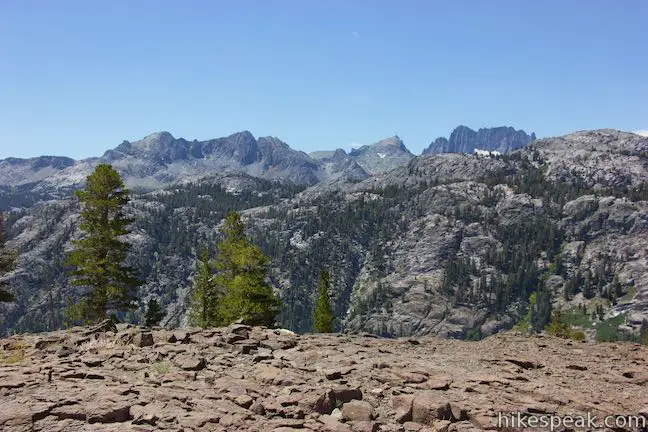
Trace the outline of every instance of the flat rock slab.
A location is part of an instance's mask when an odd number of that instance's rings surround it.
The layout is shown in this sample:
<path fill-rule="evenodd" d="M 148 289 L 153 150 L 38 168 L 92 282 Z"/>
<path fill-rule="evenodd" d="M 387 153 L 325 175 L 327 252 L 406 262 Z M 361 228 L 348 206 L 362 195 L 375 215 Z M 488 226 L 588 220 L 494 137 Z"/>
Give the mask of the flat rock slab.
<path fill-rule="evenodd" d="M 12 363 L 0 363 L 0 430 L 17 431 L 306 431 L 425 431 L 455 432 L 497 429 L 498 413 L 518 411 L 533 414 L 579 415 L 589 413 L 601 417 L 611 414 L 648 414 L 648 347 L 630 343 L 574 343 L 547 337 L 526 337 L 512 332 L 502 333 L 482 341 L 472 342 L 424 337 L 391 340 L 360 335 L 296 335 L 290 331 L 240 325 L 202 331 L 198 329 L 155 330 L 119 325 L 116 332 L 107 324 L 93 328 L 29 335 L 16 335 L 0 341 L 0 351 L 22 350 Z"/>

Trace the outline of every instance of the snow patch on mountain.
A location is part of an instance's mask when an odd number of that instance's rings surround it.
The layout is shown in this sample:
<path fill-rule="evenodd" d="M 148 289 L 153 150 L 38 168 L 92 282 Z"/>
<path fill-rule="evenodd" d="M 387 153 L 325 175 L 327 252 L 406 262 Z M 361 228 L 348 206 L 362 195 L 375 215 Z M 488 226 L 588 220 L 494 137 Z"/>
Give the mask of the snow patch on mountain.
<path fill-rule="evenodd" d="M 501 152 L 495 150 L 489 151 L 490 150 L 476 149 L 478 148 L 474 149 L 474 153 L 479 156 L 497 156 L 501 155 Z"/>

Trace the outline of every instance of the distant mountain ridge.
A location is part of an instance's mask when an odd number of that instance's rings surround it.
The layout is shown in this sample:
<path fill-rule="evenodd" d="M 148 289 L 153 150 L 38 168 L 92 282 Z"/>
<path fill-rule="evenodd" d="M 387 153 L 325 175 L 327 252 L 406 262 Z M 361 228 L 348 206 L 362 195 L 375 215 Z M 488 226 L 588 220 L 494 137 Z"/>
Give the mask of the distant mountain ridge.
<path fill-rule="evenodd" d="M 204 177 L 235 171 L 266 179 L 279 179 L 310 186 L 320 182 L 360 181 L 405 165 L 415 157 L 398 136 L 389 137 L 370 145 L 365 145 L 347 152 L 342 149 L 305 153 L 294 149 L 276 137 L 255 137 L 247 130 L 224 137 L 201 141 L 176 138 L 167 131 L 150 134 L 137 142 L 124 141 L 113 149 L 107 150 L 102 156 L 77 160 L 62 156 L 45 156 L 23 159 L 10 157 L 0 161 L 0 188 L 20 188 L 20 194 L 34 192 L 44 198 L 57 198 L 62 190 L 69 190 L 80 186 L 98 163 L 110 163 L 121 173 L 128 187 L 144 190 L 155 190 L 177 182 L 192 181 Z M 506 154 L 535 140 L 535 135 L 509 127 L 485 128 L 475 131 L 465 126 L 458 126 L 448 139 L 438 137 L 422 154 L 450 152 L 472 153 L 475 149 L 496 150 Z"/>
<path fill-rule="evenodd" d="M 247 130 L 224 137 L 202 141 L 176 138 L 167 131 L 153 133 L 135 142 L 124 141 L 113 149 L 107 150 L 102 156 L 80 160 L 55 156 L 45 156 L 27 159 L 9 158 L 0 161 L 0 188 L 11 188 L 20 195 L 19 199 L 0 201 L 24 204 L 23 195 L 37 195 L 39 199 L 60 198 L 81 185 L 96 165 L 100 163 L 108 163 L 114 166 L 123 177 L 128 187 L 144 191 L 159 189 L 175 183 L 180 183 L 229 172 L 239 172 L 265 179 L 288 181 L 297 184 L 309 186 L 321 182 L 357 182 L 405 164 L 415 157 L 398 137 L 392 137 L 347 153 L 340 149 L 330 152 L 318 152 L 312 157 L 301 151 L 295 150 L 276 137 L 255 137 Z M 0 190 L 0 199 L 8 193 Z M 0 210 L 8 206 L 0 204 Z"/>
<path fill-rule="evenodd" d="M 422 155 L 438 153 L 471 153 L 478 149 L 492 151 L 498 151 L 501 153 L 509 153 L 527 145 L 531 142 L 536 140 L 535 133 L 528 134 L 523 130 L 516 130 L 512 127 L 505 127 L 481 128 L 477 131 L 462 125 L 454 129 L 449 139 L 442 137 L 438 138 L 433 142 L 423 151 Z"/>

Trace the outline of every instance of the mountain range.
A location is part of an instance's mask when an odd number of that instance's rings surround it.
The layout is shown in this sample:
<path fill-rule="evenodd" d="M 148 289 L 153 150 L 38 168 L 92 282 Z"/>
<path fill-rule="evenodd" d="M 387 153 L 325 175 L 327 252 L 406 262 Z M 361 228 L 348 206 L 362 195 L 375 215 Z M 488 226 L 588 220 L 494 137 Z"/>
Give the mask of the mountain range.
<path fill-rule="evenodd" d="M 446 337 L 479 338 L 509 327 L 522 320 L 529 309 L 529 294 L 536 293 L 541 301 L 574 314 L 585 309 L 587 318 L 584 330 L 589 337 L 599 337 L 600 329 L 614 324 L 620 335 L 636 332 L 648 315 L 648 257 L 643 246 L 648 240 L 648 138 L 608 129 L 578 132 L 560 137 L 537 139 L 513 150 L 527 135 L 519 130 L 495 128 L 499 131 L 452 135 L 474 137 L 471 145 L 457 138 L 451 152 L 412 155 L 397 136 L 347 152 L 342 149 L 305 154 L 274 138 L 254 138 L 248 131 L 209 141 L 186 141 L 161 132 L 132 143 L 125 142 L 100 157 L 79 161 L 56 157 L 0 160 L 0 209 L 9 209 L 6 220 L 8 245 L 20 253 L 19 266 L 8 277 L 18 297 L 14 304 L 0 304 L 3 331 L 47 330 L 61 325 L 67 298 L 74 295 L 60 263 L 73 238 L 79 238 L 79 206 L 71 193 L 99 161 L 113 164 L 134 191 L 129 213 L 136 219 L 129 239 L 135 248 L 129 257 L 147 283 L 141 288 L 142 307 L 149 298 L 158 298 L 168 312 L 164 322 L 170 326 L 185 324 L 187 304 L 197 250 L 214 245 L 218 238 L 218 223 L 231 208 L 243 214 L 249 236 L 272 258 L 271 280 L 283 300 L 280 325 L 301 332 L 308 331 L 319 270 L 331 269 L 332 299 L 337 328 L 388 335 L 437 334 Z M 475 155 L 474 149 L 502 151 L 503 155 Z M 127 318 L 139 320 L 141 309 Z"/>
<path fill-rule="evenodd" d="M 244 172 L 256 177 L 271 179 L 282 179 L 298 184 L 313 185 L 320 182 L 359 181 L 390 170 L 407 163 L 414 157 L 397 135 L 347 152 L 342 149 L 307 154 L 293 149 L 276 137 L 261 137 L 257 139 L 247 130 L 229 136 L 203 141 L 174 138 L 169 132 L 158 132 L 134 142 L 125 141 L 113 149 L 107 151 L 101 156 L 76 161 L 70 158 L 57 156 L 44 156 L 27 159 L 9 158 L 0 161 L 0 193 L 10 205 L 25 205 L 25 194 L 33 200 L 64 197 L 73 189 L 79 188 L 97 163 L 109 163 L 119 170 L 128 187 L 141 191 L 150 191 L 176 183 L 190 181 L 207 176 L 230 171 Z M 447 149 L 454 152 L 472 152 L 471 148 L 483 144 L 478 140 L 486 133 L 489 137 L 488 146 L 478 147 L 488 149 L 503 149 L 526 133 L 510 128 L 480 129 L 480 134 L 463 138 L 463 144 Z M 450 135 L 452 139 L 466 128 L 461 126 Z M 14 200 L 8 199 L 13 191 Z"/>

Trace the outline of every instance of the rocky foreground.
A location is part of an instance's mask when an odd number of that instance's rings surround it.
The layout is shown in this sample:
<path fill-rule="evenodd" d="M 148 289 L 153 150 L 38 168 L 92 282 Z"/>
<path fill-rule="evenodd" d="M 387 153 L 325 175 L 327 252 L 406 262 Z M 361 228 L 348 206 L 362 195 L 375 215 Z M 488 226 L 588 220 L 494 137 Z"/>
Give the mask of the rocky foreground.
<path fill-rule="evenodd" d="M 256 328 L 238 324 L 218 329 L 152 330 L 107 322 L 94 328 L 79 328 L 51 333 L 19 335 L 0 340 L 0 430 L 5 431 L 298 431 L 459 431 L 497 429 L 498 412 L 551 413 L 568 416 L 589 413 L 599 416 L 640 414 L 648 417 L 648 347 L 632 344 L 606 344 L 582 343 L 546 337 L 527 337 L 513 333 L 500 334 L 478 342 L 423 338 L 382 339 L 364 335 L 296 335 L 288 330 Z"/>

